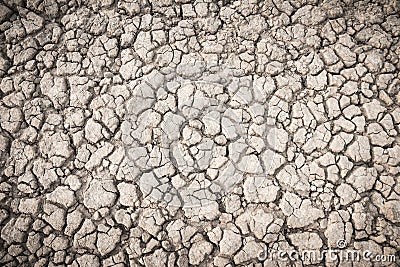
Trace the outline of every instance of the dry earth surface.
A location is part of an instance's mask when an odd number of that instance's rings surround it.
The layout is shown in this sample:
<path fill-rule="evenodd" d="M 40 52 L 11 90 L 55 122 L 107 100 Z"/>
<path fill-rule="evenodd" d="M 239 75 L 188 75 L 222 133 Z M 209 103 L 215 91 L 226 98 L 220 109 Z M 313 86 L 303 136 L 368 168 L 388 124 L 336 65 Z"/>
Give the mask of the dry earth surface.
<path fill-rule="evenodd" d="M 7 266 L 297 266 L 399 266 L 400 254 L 400 3 L 394 0 L 366 1 L 338 0 L 245 0 L 241 1 L 181 0 L 1 0 L 0 5 L 0 266 Z M 313 258 L 271 258 L 271 251 L 321 251 L 329 249 L 367 251 L 372 255 L 369 259 L 349 260 L 325 256 Z M 379 261 L 375 256 L 393 256 Z"/>

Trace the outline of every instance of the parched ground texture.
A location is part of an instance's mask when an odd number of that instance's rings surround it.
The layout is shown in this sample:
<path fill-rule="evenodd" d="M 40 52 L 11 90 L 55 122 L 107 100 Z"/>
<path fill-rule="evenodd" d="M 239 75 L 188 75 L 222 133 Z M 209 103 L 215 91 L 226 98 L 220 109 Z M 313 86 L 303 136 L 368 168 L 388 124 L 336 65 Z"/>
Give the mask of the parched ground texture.
<path fill-rule="evenodd" d="M 0 7 L 0 266 L 308 266 L 399 266 L 400 254 L 400 2 L 394 0 L 370 1 L 335 0 L 265 0 L 222 1 L 202 0 L 2 0 Z M 370 252 L 374 255 L 393 255 L 397 261 L 349 261 L 324 257 L 312 259 L 262 258 L 262 251 L 319 251 L 327 249 L 348 249 Z"/>

